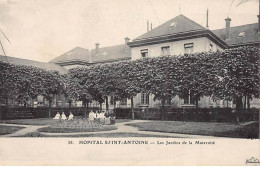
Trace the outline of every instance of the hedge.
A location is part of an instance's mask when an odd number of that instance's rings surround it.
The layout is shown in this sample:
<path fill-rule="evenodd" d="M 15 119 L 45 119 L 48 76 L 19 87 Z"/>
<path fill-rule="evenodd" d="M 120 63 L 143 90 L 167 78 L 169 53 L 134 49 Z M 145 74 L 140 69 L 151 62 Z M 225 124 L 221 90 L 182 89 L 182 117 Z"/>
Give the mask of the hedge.
<path fill-rule="evenodd" d="M 185 121 L 208 122 L 226 122 L 235 123 L 236 121 L 236 113 L 234 109 L 230 108 L 195 108 L 187 109 L 179 108 L 175 108 L 169 107 L 171 108 L 165 108 L 165 109 L 164 113 L 161 113 L 161 109 L 157 108 L 145 108 L 147 109 L 136 108 L 134 109 L 135 115 L 135 119 L 154 120 L 161 120 L 163 115 L 163 120 L 174 121 Z M 242 114 L 241 112 L 238 117 L 240 122 L 253 121 L 258 121 L 259 119 L 259 110 L 257 109 L 250 109 L 248 110 L 244 110 Z M 131 108 L 117 108 L 113 110 L 117 119 L 131 119 Z"/>
<path fill-rule="evenodd" d="M 35 118 L 48 118 L 49 116 L 49 108 L 45 107 L 39 107 L 35 108 L 27 107 L 6 107 L 2 106 L 1 108 L 0 106 L 0 119 L 4 120 L 7 119 L 16 119 Z M 51 117 L 54 117 L 58 111 L 60 113 L 64 112 L 67 117 L 71 112 L 72 112 L 74 116 L 80 116 L 84 115 L 84 108 L 82 107 L 75 107 L 71 108 L 51 108 Z M 97 107 L 89 107 L 88 114 L 91 110 L 96 111 L 100 109 Z"/>

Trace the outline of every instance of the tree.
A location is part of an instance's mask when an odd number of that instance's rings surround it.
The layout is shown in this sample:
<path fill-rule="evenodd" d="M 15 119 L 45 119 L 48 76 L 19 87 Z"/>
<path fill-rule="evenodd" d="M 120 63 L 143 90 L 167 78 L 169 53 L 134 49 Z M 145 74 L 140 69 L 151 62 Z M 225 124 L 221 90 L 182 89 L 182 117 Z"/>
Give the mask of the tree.
<path fill-rule="evenodd" d="M 216 55 L 215 61 L 218 59 L 217 66 L 223 70 L 218 72 L 221 78 L 219 83 L 219 90 L 215 91 L 215 96 L 220 99 L 227 98 L 234 100 L 236 104 L 236 108 L 237 116 L 241 112 L 243 108 L 242 101 L 242 96 L 247 96 L 250 98 L 254 97 L 259 98 L 259 69 L 259 49 L 254 47 L 246 46 L 225 50 L 220 55 Z"/>
<path fill-rule="evenodd" d="M 179 78 L 177 62 L 177 57 L 175 56 L 163 56 L 161 57 L 153 58 L 150 62 L 149 64 L 153 65 L 152 69 L 148 70 L 148 74 L 152 77 L 148 78 L 150 79 L 151 87 L 151 93 L 154 94 L 154 100 L 158 99 L 159 100 L 161 101 L 161 117 L 162 121 L 164 119 L 165 105 L 166 99 L 170 102 L 173 97 L 177 94 L 178 90 L 179 82 Z"/>
<path fill-rule="evenodd" d="M 87 68 L 83 67 L 84 68 L 78 68 L 70 69 L 67 76 L 67 81 L 65 82 L 66 86 L 66 95 L 67 95 L 69 99 L 74 100 L 72 99 L 82 101 L 85 110 L 84 112 L 84 116 L 86 119 L 87 115 L 87 112 L 89 108 L 89 104 L 92 99 L 92 95 L 90 94 L 91 88 L 91 87 L 90 83 L 87 83 L 87 81 L 89 77 L 89 73 Z"/>
<path fill-rule="evenodd" d="M 51 103 L 52 105 L 54 95 L 61 94 L 64 87 L 64 85 L 62 82 L 61 77 L 57 71 L 43 71 L 39 76 L 38 80 L 39 79 L 41 79 L 42 84 L 41 82 L 40 86 L 42 87 L 42 91 L 39 93 L 37 94 L 42 95 L 48 100 L 49 104 L 49 119 L 51 116 Z"/>
<path fill-rule="evenodd" d="M 138 78 L 139 78 L 137 69 L 136 68 L 138 63 L 141 63 L 138 61 L 121 61 L 123 62 L 118 62 L 113 65 L 114 69 L 115 67 L 115 72 L 116 72 L 114 76 L 115 79 L 114 82 L 117 89 L 116 90 L 113 94 L 113 97 L 119 99 L 127 98 L 131 100 L 131 105 L 132 119 L 135 119 L 133 97 L 137 95 L 141 90 Z"/>

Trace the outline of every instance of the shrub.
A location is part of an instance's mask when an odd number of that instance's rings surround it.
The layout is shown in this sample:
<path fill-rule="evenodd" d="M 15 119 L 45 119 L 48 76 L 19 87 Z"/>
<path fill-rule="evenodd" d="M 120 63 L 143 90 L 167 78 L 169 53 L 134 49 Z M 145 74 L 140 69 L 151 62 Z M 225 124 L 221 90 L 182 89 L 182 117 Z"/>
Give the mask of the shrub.
<path fill-rule="evenodd" d="M 162 114 L 161 109 L 157 108 L 144 108 L 146 109 L 136 108 L 134 109 L 135 113 L 135 119 L 156 120 L 161 120 L 162 115 L 164 120 L 175 121 L 186 121 L 209 122 L 227 122 L 231 123 L 236 122 L 236 114 L 233 108 L 195 108 L 187 109 L 170 107 L 166 107 L 163 113 Z M 257 109 L 249 109 L 251 110 L 246 110 L 242 113 L 239 114 L 239 118 L 240 122 L 253 121 L 258 121 L 259 119 L 259 110 Z M 117 119 L 131 119 L 131 108 L 116 108 L 114 110 Z"/>

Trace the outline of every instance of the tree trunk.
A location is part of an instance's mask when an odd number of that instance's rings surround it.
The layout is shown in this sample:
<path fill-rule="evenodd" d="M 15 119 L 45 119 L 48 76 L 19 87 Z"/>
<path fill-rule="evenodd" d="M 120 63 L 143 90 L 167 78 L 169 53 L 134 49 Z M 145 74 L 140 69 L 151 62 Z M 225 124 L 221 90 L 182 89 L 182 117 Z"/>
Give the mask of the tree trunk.
<path fill-rule="evenodd" d="M 84 118 L 86 118 L 86 100 L 84 98 L 83 100 L 82 103 L 83 101 L 84 111 Z"/>
<path fill-rule="evenodd" d="M 226 99 L 227 109 L 229 106 L 228 99 L 227 101 Z"/>
<path fill-rule="evenodd" d="M 102 110 L 102 103 L 100 101 L 100 113 Z"/>
<path fill-rule="evenodd" d="M 240 95 L 236 97 L 236 124 L 240 123 L 239 122 L 239 115 L 241 112 L 243 108 L 242 95 Z"/>
<path fill-rule="evenodd" d="M 247 96 L 245 94 L 244 99 L 243 108 L 246 109 L 246 102 Z"/>
<path fill-rule="evenodd" d="M 108 96 L 105 97 L 106 101 L 106 112 L 110 111 L 109 110 L 109 109 Z"/>
<path fill-rule="evenodd" d="M 198 108 L 198 98 L 197 100 L 196 98 L 195 103 L 196 108 Z"/>
<path fill-rule="evenodd" d="M 247 97 L 247 109 L 250 109 L 250 99 L 251 99 L 249 95 Z"/>
<path fill-rule="evenodd" d="M 89 115 L 89 101 L 87 99 L 86 104 L 87 102 L 86 107 L 86 117 L 89 117 L 88 113 Z"/>
<path fill-rule="evenodd" d="M 71 112 L 71 101 L 69 101 L 69 112 Z"/>
<path fill-rule="evenodd" d="M 113 97 L 114 101 L 113 100 L 114 110 L 116 107 L 116 101 L 115 97 Z"/>
<path fill-rule="evenodd" d="M 136 119 L 135 118 L 134 109 L 133 97 L 131 97 L 131 108 L 132 116 L 132 120 Z"/>
<path fill-rule="evenodd" d="M 165 99 L 162 99 L 161 102 L 162 106 L 161 107 L 161 120 L 164 120 L 164 116 L 165 112 L 164 113 L 165 109 L 164 110 L 165 106 Z"/>
<path fill-rule="evenodd" d="M 6 96 L 5 101 L 7 103 L 5 103 L 8 108 L 8 98 Z"/>
<path fill-rule="evenodd" d="M 51 103 L 52 103 L 50 99 L 49 102 L 49 112 L 48 110 L 49 115 L 48 115 L 50 119 L 51 117 Z"/>

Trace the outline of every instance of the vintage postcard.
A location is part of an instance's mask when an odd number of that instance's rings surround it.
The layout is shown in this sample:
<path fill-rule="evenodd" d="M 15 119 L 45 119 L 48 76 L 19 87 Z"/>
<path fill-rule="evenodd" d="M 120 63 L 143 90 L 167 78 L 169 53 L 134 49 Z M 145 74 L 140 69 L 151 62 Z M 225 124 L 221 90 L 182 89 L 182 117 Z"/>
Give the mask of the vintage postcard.
<path fill-rule="evenodd" d="M 252 0 L 120 0 L 0 0 L 0 162 L 1 166 L 26 165 L 49 166 L 254 166 L 260 166 L 259 122 L 260 98 L 260 0 Z"/>

